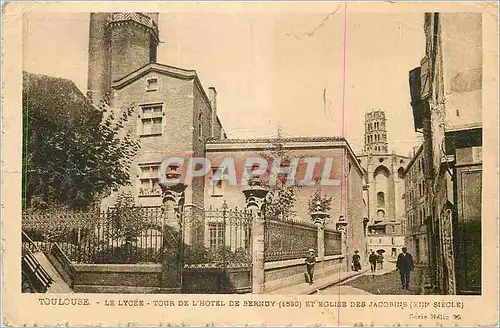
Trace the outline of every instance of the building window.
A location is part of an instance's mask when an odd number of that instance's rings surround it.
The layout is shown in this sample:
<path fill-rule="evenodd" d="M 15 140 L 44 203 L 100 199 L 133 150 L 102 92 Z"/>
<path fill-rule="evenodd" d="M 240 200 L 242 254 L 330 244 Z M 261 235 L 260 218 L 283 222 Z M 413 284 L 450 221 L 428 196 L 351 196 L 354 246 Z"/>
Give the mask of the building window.
<path fill-rule="evenodd" d="M 224 178 L 222 177 L 215 177 L 216 172 L 219 170 L 219 167 L 216 167 L 212 168 L 212 179 L 210 180 L 211 196 L 214 197 L 222 197 L 224 193 Z M 220 175 L 225 171 L 225 168 L 221 167 L 219 176 Z M 215 181 L 214 178 L 218 178 Z"/>
<path fill-rule="evenodd" d="M 218 248 L 224 245 L 224 235 L 225 235 L 224 231 L 224 227 L 223 223 L 215 222 L 217 223 L 209 223 L 209 244 L 210 248 L 215 249 L 213 248 Z"/>
<path fill-rule="evenodd" d="M 378 241 L 379 241 L 379 244 L 382 244 L 382 239 L 380 237 Z"/>
<path fill-rule="evenodd" d="M 384 193 L 380 191 L 380 192 L 377 193 L 377 207 L 381 208 L 385 208 L 385 197 Z"/>
<path fill-rule="evenodd" d="M 198 120 L 198 139 L 201 141 L 203 138 L 203 130 L 202 119 L 202 115 L 203 114 L 199 113 Z"/>
<path fill-rule="evenodd" d="M 141 128 L 140 135 L 144 136 L 153 135 L 158 135 L 162 134 L 162 123 L 163 107 L 160 103 L 156 105 L 151 105 L 141 106 L 142 115 L 141 116 Z"/>
<path fill-rule="evenodd" d="M 161 196 L 161 189 L 159 186 L 159 170 L 160 164 L 151 164 L 143 165 L 139 165 L 140 169 L 140 175 L 139 179 L 140 183 L 139 192 L 139 196 Z"/>
<path fill-rule="evenodd" d="M 390 227 L 392 228 L 392 233 L 395 233 L 395 226 Z"/>
<path fill-rule="evenodd" d="M 156 78 L 149 78 L 151 79 L 147 79 L 147 91 L 157 91 L 158 89 L 158 79 Z"/>
<path fill-rule="evenodd" d="M 394 238 L 391 238 L 391 244 L 394 245 L 395 243 L 395 242 Z"/>

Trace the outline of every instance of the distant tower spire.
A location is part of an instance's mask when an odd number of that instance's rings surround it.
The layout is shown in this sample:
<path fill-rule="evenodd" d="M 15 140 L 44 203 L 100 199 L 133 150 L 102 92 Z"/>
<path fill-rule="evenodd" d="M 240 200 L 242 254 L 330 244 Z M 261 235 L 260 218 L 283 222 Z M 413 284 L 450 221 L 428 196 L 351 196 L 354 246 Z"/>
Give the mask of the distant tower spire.
<path fill-rule="evenodd" d="M 387 153 L 388 149 L 387 137 L 386 124 L 385 112 L 381 110 L 373 110 L 373 111 L 365 113 L 365 125 L 364 152 L 374 154 Z"/>

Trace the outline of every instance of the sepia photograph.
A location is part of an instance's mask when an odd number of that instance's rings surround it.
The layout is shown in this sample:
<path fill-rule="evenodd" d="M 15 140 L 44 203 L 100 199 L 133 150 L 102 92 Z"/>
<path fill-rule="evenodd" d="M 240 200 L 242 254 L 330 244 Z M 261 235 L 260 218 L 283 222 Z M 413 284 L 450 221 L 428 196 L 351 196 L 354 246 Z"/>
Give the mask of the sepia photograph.
<path fill-rule="evenodd" d="M 448 11 L 427 7 L 417 10 L 350 10 L 351 2 L 329 2 L 315 10 L 280 10 L 288 5 L 260 10 L 248 3 L 226 13 L 223 4 L 193 4 L 190 10 L 170 10 L 167 2 L 154 6 L 138 5 L 128 11 L 116 6 L 101 9 L 53 10 L 49 7 L 21 12 L 21 66 L 19 122 L 18 195 L 10 202 L 20 204 L 18 260 L 8 267 L 20 276 L 11 292 L 36 296 L 38 306 L 133 306 L 188 306 L 205 308 L 231 306 L 302 308 L 317 298 L 339 311 L 341 307 L 390 308 L 428 306 L 456 311 L 486 292 L 485 274 L 499 275 L 497 261 L 485 269 L 491 245 L 497 250 L 498 240 L 490 239 L 499 212 L 491 208 L 485 216 L 484 201 L 498 203 L 496 182 L 486 193 L 484 185 L 498 179 L 498 136 L 488 139 L 482 125 L 498 134 L 497 113 L 489 125 L 485 113 L 499 99 L 485 100 L 485 89 L 498 84 L 498 75 L 488 65 L 498 60 L 498 51 L 485 33 L 485 15 L 499 19 L 495 2 Z M 441 324 L 460 323 L 461 314 L 410 314 L 409 319 L 430 319 Z M 125 301 L 80 298 L 94 294 L 127 296 Z M 142 298 L 162 294 L 204 296 L 192 299 Z M 483 174 L 484 156 L 489 156 L 489 174 Z M 483 151 L 483 141 L 497 153 Z M 339 319 L 322 323 L 343 326 Z"/>

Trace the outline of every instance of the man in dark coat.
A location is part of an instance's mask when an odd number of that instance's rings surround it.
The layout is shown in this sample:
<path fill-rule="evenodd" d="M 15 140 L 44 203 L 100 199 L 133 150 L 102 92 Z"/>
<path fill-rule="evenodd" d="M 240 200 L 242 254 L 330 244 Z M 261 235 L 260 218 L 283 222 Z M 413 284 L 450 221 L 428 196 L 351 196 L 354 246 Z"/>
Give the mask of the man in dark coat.
<path fill-rule="evenodd" d="M 414 265 L 413 260 L 411 254 L 408 253 L 406 247 L 402 247 L 402 253 L 400 253 L 397 259 L 397 261 L 396 266 L 400 273 L 402 288 L 405 289 L 409 290 L 410 278 L 410 272 L 414 270 Z"/>
<path fill-rule="evenodd" d="M 369 261 L 371 268 L 371 272 L 374 273 L 375 273 L 376 269 L 376 265 L 378 257 L 374 252 L 372 249 L 370 256 L 369 254 Z"/>
<path fill-rule="evenodd" d="M 355 254 L 354 254 L 352 259 L 353 261 L 353 269 L 354 271 L 358 271 L 362 269 L 361 266 L 360 262 L 361 258 L 358 250 L 355 250 Z"/>
<path fill-rule="evenodd" d="M 308 252 L 309 254 L 308 258 L 307 256 L 305 261 L 306 265 L 306 280 L 310 283 L 308 284 L 313 284 L 314 268 L 316 263 L 316 259 L 314 250 L 310 248 Z"/>

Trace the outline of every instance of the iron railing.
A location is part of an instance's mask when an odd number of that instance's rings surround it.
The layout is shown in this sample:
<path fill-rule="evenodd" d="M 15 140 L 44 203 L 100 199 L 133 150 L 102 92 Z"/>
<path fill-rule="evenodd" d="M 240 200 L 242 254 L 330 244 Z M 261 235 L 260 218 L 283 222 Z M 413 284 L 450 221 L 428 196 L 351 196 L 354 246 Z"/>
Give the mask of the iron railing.
<path fill-rule="evenodd" d="M 309 249 L 313 249 L 317 252 L 317 228 L 313 223 L 297 220 L 282 220 L 274 218 L 266 218 L 265 223 L 264 250 L 264 258 L 266 262 L 284 260 L 288 260 L 302 258 L 306 257 Z"/>
<path fill-rule="evenodd" d="M 53 278 L 48 273 L 39 262 L 33 254 L 40 251 L 30 238 L 22 231 L 22 270 L 23 292 L 32 292 L 45 293 L 53 282 Z"/>
<path fill-rule="evenodd" d="M 23 215 L 22 225 L 23 229 L 37 247 L 43 251 L 49 252 L 56 243 L 62 252 L 74 263 L 115 263 L 119 264 L 146 263 L 160 263 L 165 230 L 170 228 L 164 224 L 162 208 L 154 208 L 132 207 L 124 209 L 110 209 L 106 212 L 59 214 L 29 214 Z"/>
<path fill-rule="evenodd" d="M 188 247 L 185 251 L 184 263 L 186 268 L 203 267 L 222 268 L 247 267 L 251 265 L 251 231 L 252 217 L 249 211 L 238 209 L 228 209 L 226 205 L 219 209 L 211 208 L 204 210 L 205 228 L 204 245 L 200 245 L 192 247 Z"/>
<path fill-rule="evenodd" d="M 336 255 L 341 255 L 342 253 L 341 237 L 341 233 L 335 230 L 329 229 L 324 229 L 324 234 L 325 252 L 325 256 Z"/>

